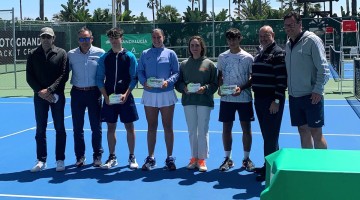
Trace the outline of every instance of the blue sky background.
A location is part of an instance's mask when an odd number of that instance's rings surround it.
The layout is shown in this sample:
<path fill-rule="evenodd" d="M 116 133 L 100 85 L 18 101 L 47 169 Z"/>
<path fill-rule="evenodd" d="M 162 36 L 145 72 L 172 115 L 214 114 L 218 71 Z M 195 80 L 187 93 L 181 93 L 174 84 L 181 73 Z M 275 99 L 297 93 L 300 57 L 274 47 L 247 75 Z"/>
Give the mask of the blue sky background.
<path fill-rule="evenodd" d="M 22 0 L 22 8 L 23 18 L 29 17 L 34 19 L 39 16 L 39 0 Z M 147 8 L 146 4 L 149 0 L 130 0 L 130 9 L 132 12 L 132 14 L 138 16 L 142 11 L 144 14 L 150 21 L 152 18 L 151 9 Z M 68 0 L 45 0 L 45 17 L 51 20 L 54 14 L 62 10 L 61 4 L 66 4 Z M 19 0 L 1 0 L 1 5 L 0 10 L 6 10 L 14 8 L 15 10 L 15 17 L 20 18 L 20 5 Z M 188 0 L 162 0 L 162 6 L 167 5 L 171 5 L 177 8 L 179 13 L 185 12 L 187 6 L 191 6 L 191 4 Z M 97 8 L 109 8 L 111 12 L 111 6 L 112 0 L 92 0 L 88 8 L 90 9 L 90 13 L 93 14 L 93 10 Z M 214 9 L 216 14 L 223 8 L 228 9 L 229 5 L 227 0 L 214 0 Z M 338 14 L 340 17 L 340 6 L 343 6 L 345 10 L 345 4 L 346 0 L 340 0 L 337 2 L 333 1 L 333 12 Z M 270 0 L 272 8 L 280 8 L 280 3 L 275 0 Z M 212 0 L 208 0 L 207 8 L 208 12 L 212 11 Z M 11 17 L 0 13 L 0 18 L 5 19 Z M 231 4 L 231 14 L 233 15 L 234 4 Z M 328 1 L 325 5 L 327 10 L 329 10 L 329 4 Z M 357 7 L 360 8 L 360 0 L 357 0 Z M 350 12 L 351 10 L 351 0 L 350 0 Z M 320 3 L 322 4 L 322 11 L 324 3 Z"/>

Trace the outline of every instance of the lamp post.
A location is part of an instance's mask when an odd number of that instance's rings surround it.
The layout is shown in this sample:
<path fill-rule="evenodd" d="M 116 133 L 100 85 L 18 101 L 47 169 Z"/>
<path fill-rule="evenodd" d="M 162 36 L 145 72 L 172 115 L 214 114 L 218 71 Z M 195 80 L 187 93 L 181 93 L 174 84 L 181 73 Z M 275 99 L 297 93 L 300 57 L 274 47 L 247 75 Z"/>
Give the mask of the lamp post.
<path fill-rule="evenodd" d="M 116 9 L 115 8 L 116 0 L 112 0 L 112 27 L 115 28 L 116 26 Z"/>
<path fill-rule="evenodd" d="M 212 29 L 213 35 L 213 59 L 215 59 L 215 20 L 214 5 L 214 0 L 212 0 L 212 23 L 213 31 Z"/>

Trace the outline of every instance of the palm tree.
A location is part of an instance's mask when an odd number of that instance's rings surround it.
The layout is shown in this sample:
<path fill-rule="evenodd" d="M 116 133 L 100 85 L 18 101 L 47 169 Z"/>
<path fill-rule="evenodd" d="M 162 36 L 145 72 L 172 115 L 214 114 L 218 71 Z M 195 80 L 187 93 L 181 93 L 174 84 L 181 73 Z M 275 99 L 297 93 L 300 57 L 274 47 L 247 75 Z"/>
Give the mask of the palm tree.
<path fill-rule="evenodd" d="M 234 11 L 237 16 L 240 17 L 241 15 L 241 4 L 245 2 L 245 0 L 233 0 L 233 2 L 236 6 L 237 4 L 237 9 L 234 10 L 238 10 L 236 11 L 238 12 Z"/>
<path fill-rule="evenodd" d="M 211 14 L 211 16 L 216 16 L 215 17 L 215 21 L 224 21 L 229 17 L 228 14 L 228 9 L 224 9 L 224 8 L 217 14 L 212 15 L 214 14 L 212 12 L 210 12 Z"/>
<path fill-rule="evenodd" d="M 129 0 L 124 0 L 124 4 L 123 2 L 124 6 L 125 11 L 129 11 Z"/>
<path fill-rule="evenodd" d="M 207 13 L 207 0 L 202 0 L 202 12 Z"/>
<path fill-rule="evenodd" d="M 116 4 L 117 16 L 121 16 L 122 14 L 122 0 L 116 0 Z"/>
<path fill-rule="evenodd" d="M 200 4 L 200 0 L 189 0 L 187 1 L 191 2 L 191 10 L 194 11 L 194 4 Z M 200 11 L 200 8 L 199 9 Z"/>
<path fill-rule="evenodd" d="M 148 4 L 147 2 L 147 7 L 151 9 L 152 9 L 153 21 L 154 23 L 155 21 L 155 13 L 157 13 L 158 8 L 159 4 L 158 0 L 149 0 Z M 156 12 L 155 10 L 156 8 Z"/>
<path fill-rule="evenodd" d="M 148 21 L 147 17 L 145 17 L 143 13 L 142 11 L 138 17 L 136 17 L 136 21 L 141 22 L 147 22 Z"/>
<path fill-rule="evenodd" d="M 76 6 L 89 6 L 87 5 L 91 3 L 91 0 L 75 0 L 74 3 Z"/>
<path fill-rule="evenodd" d="M 107 7 L 107 9 L 96 8 L 98 9 L 94 10 L 93 17 L 92 16 L 92 21 L 97 22 L 107 22 L 111 21 L 112 16 L 111 15 L 110 11 Z"/>
<path fill-rule="evenodd" d="M 166 5 L 158 10 L 157 15 L 157 21 L 161 23 L 172 22 L 180 22 L 181 20 L 180 16 L 181 16 L 176 8 L 169 5 Z"/>
<path fill-rule="evenodd" d="M 245 4 L 241 4 L 241 12 L 237 11 L 236 12 L 241 14 L 236 18 L 241 19 L 253 19 L 251 20 L 257 19 L 257 20 L 261 19 L 265 19 L 267 18 L 267 14 L 259 15 L 259 6 L 261 6 L 261 8 L 264 12 L 269 13 L 270 9 L 271 9 L 270 4 L 268 1 L 262 2 L 260 5 L 258 0 L 245 0 Z M 239 8 L 235 8 L 236 11 Z"/>
<path fill-rule="evenodd" d="M 357 0 L 351 0 L 351 7 L 352 13 L 351 11 L 352 15 L 353 16 L 357 16 Z"/>
<path fill-rule="evenodd" d="M 89 9 L 86 9 L 86 4 L 78 3 L 77 5 L 74 0 L 68 0 L 67 5 L 61 4 L 63 10 L 61 10 L 59 14 L 55 14 L 53 17 L 53 19 L 55 19 L 59 21 L 74 22 L 82 22 L 91 21 L 91 16 L 89 13 Z"/>
<path fill-rule="evenodd" d="M 39 8 L 40 12 L 40 19 L 43 20 L 44 20 L 44 0 L 40 0 L 40 10 Z"/>
<path fill-rule="evenodd" d="M 22 0 L 20 0 L 20 20 L 22 21 L 23 20 L 22 17 Z"/>
<path fill-rule="evenodd" d="M 192 9 L 188 6 L 186 10 L 187 11 L 182 13 L 184 13 L 183 20 L 186 22 L 200 22 L 207 21 L 207 20 L 209 17 L 209 15 L 200 11 L 196 8 L 195 10 L 190 10 Z"/>

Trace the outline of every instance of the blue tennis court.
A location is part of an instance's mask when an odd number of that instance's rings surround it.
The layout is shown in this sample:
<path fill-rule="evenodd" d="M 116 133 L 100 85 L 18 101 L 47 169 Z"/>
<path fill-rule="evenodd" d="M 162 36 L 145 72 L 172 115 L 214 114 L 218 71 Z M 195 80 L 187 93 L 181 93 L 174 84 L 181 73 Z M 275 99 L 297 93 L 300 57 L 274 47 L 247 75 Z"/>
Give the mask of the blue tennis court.
<path fill-rule="evenodd" d="M 109 170 L 102 170 L 91 166 L 92 159 L 91 132 L 89 122 L 85 120 L 86 155 L 88 162 L 86 166 L 79 168 L 74 167 L 75 159 L 73 144 L 72 121 L 68 98 L 65 110 L 65 124 L 67 129 L 66 170 L 62 172 L 55 172 L 55 133 L 51 119 L 49 120 L 47 137 L 48 145 L 48 152 L 47 169 L 38 173 L 30 173 L 29 170 L 36 162 L 35 139 L 35 122 L 32 98 L 0 98 L 1 119 L 0 140 L 1 161 L 0 170 L 0 199 L 7 199 L 148 199 L 221 199 L 248 199 L 255 200 L 260 199 L 260 194 L 264 187 L 264 183 L 255 182 L 256 175 L 240 169 L 243 154 L 241 139 L 242 135 L 239 123 L 234 123 L 233 134 L 233 159 L 236 167 L 227 172 L 219 172 L 218 168 L 223 160 L 224 155 L 221 137 L 222 124 L 217 121 L 219 110 L 219 99 L 215 99 L 215 107 L 212 112 L 210 124 L 210 157 L 207 162 L 209 172 L 201 173 L 185 169 L 190 159 L 190 150 L 187 129 L 182 105 L 178 103 L 175 107 L 174 126 L 175 137 L 174 154 L 178 170 L 171 172 L 163 170 L 166 153 L 162 127 L 160 119 L 155 155 L 157 160 L 157 166 L 153 171 L 144 172 L 139 169 L 132 171 L 127 168 L 128 151 L 126 141 L 126 136 L 123 125 L 119 123 L 117 131 L 118 140 L 116 149 L 119 165 Z M 329 149 L 347 149 L 355 150 L 360 149 L 360 139 L 359 118 L 346 100 L 325 100 L 325 126 L 323 130 L 328 143 Z M 146 133 L 147 127 L 143 106 L 139 103 L 141 99 L 136 99 L 140 119 L 135 123 L 135 127 L 137 136 L 135 152 L 139 165 L 142 165 L 147 153 Z M 281 131 L 280 142 L 281 148 L 300 148 L 300 140 L 296 128 L 290 126 L 288 105 L 286 103 Z M 253 135 L 253 144 L 250 156 L 257 166 L 262 166 L 263 160 L 262 139 L 258 122 L 254 121 L 252 125 Z M 103 146 L 105 150 L 102 161 L 104 162 L 108 155 L 106 135 L 106 124 L 103 124 Z"/>

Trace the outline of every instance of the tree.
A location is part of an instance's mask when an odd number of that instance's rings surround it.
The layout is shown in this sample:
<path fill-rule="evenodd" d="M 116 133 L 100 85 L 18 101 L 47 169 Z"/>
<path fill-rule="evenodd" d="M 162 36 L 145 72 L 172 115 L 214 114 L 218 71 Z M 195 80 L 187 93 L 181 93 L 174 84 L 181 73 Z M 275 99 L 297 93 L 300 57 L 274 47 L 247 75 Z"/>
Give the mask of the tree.
<path fill-rule="evenodd" d="M 347 12 L 345 12 L 343 6 L 340 7 L 341 11 L 341 15 L 342 17 L 346 17 L 350 16 L 350 14 L 347 10 Z"/>
<path fill-rule="evenodd" d="M 87 5 L 91 3 L 91 0 L 75 0 L 74 3 L 76 6 L 89 6 Z"/>
<path fill-rule="evenodd" d="M 236 10 L 239 8 L 235 8 L 237 14 L 240 13 L 240 15 L 238 15 L 236 19 L 247 19 L 254 20 L 267 19 L 267 17 L 271 9 L 269 1 L 265 0 L 265 1 L 260 4 L 262 5 L 260 5 L 258 0 L 245 0 L 245 3 L 240 6 L 241 7 L 241 11 Z M 263 12 L 263 14 L 261 16 L 259 12 L 260 8 L 258 7 L 261 7 L 261 9 Z"/>
<path fill-rule="evenodd" d="M 155 21 L 155 13 L 157 13 L 158 8 L 159 4 L 158 0 L 149 0 L 148 4 L 147 2 L 147 7 L 151 9 L 152 9 L 153 21 Z M 155 10 L 156 8 L 156 12 Z"/>
<path fill-rule="evenodd" d="M 122 14 L 122 0 L 116 0 L 116 9 L 117 13 L 116 11 L 117 14 L 117 18 L 122 18 L 120 17 Z"/>
<path fill-rule="evenodd" d="M 188 6 L 186 10 L 187 11 L 182 13 L 184 13 L 183 20 L 186 22 L 200 22 L 207 21 L 207 20 L 209 17 L 209 15 L 205 13 L 201 12 L 196 8 L 195 9 L 193 12 L 189 6 Z"/>
<path fill-rule="evenodd" d="M 166 5 L 158 10 L 157 15 L 157 22 L 161 23 L 174 22 L 181 22 L 180 14 L 179 14 L 177 9 L 176 8 L 169 5 Z"/>
<path fill-rule="evenodd" d="M 80 3 L 75 4 L 74 0 L 68 0 L 67 5 L 61 4 L 61 7 L 64 9 L 60 11 L 60 13 L 54 15 L 53 18 L 54 19 L 59 21 L 74 22 L 83 22 L 92 21 L 91 16 L 89 13 L 89 9 L 86 8 L 86 4 Z"/>
<path fill-rule="evenodd" d="M 223 9 L 217 14 L 215 14 L 215 21 L 225 21 L 228 17 L 229 19 L 228 10 L 228 9 Z M 211 20 L 212 20 L 213 12 L 210 12 L 211 16 Z"/>
<path fill-rule="evenodd" d="M 357 10 L 357 0 L 351 0 L 351 8 L 352 12 L 351 10 L 352 16 L 357 16 L 358 15 Z"/>
<path fill-rule="evenodd" d="M 194 3 L 195 0 L 189 0 L 187 1 L 191 2 L 191 8 L 192 12 L 194 9 L 194 5 L 195 1 Z"/>
<path fill-rule="evenodd" d="M 118 17 L 118 21 L 135 21 L 136 17 L 135 19 L 135 15 L 131 15 L 131 12 L 133 11 L 129 10 L 125 10 L 122 14 L 122 15 Z"/>
<path fill-rule="evenodd" d="M 40 12 L 40 19 L 44 20 L 44 0 L 40 0 L 39 4 L 40 10 L 39 8 Z"/>
<path fill-rule="evenodd" d="M 202 12 L 207 13 L 207 0 L 202 0 Z"/>
<path fill-rule="evenodd" d="M 143 11 L 142 13 L 141 11 L 140 16 L 136 17 L 136 19 L 135 20 L 139 22 L 146 22 L 150 21 L 147 19 L 148 18 L 144 16 Z"/>
<path fill-rule="evenodd" d="M 237 9 L 235 8 L 236 9 L 233 9 L 237 11 L 234 11 L 235 15 L 235 16 L 240 17 L 241 15 L 241 4 L 242 4 L 246 1 L 244 0 L 233 0 L 233 2 L 236 6 L 237 5 Z"/>
<path fill-rule="evenodd" d="M 95 10 L 94 11 L 92 19 L 93 22 L 107 22 L 111 21 L 112 17 L 109 9 L 104 9 L 98 8 Z"/>

